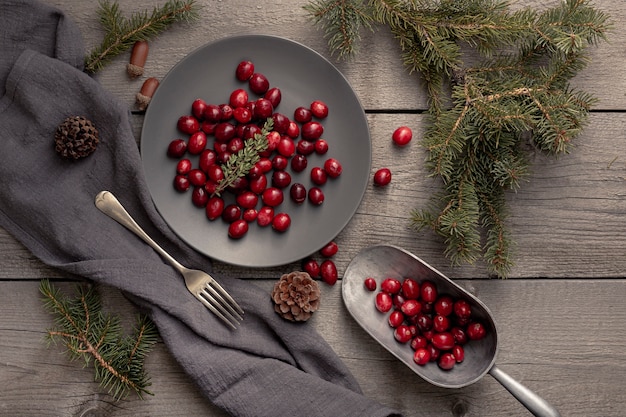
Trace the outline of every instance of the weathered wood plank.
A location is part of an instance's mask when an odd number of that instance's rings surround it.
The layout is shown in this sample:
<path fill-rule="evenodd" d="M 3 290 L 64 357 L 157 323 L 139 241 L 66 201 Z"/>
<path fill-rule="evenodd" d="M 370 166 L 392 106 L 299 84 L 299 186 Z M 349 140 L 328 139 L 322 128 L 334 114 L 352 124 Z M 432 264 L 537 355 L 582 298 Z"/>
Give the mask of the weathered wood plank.
<path fill-rule="evenodd" d="M 622 387 L 626 384 L 626 358 L 622 346 L 626 310 L 622 301 L 626 280 L 593 281 L 569 280 L 535 281 L 531 280 L 487 280 L 457 281 L 462 285 L 472 288 L 491 309 L 499 326 L 499 353 L 497 363 L 503 370 L 551 402 L 565 416 L 621 416 L 626 400 Z M 4 388 L 0 393 L 0 409 L 3 415 L 38 416 L 76 416 L 91 411 L 91 415 L 128 416 L 139 415 L 162 416 L 183 414 L 190 416 L 201 415 L 220 416 L 224 415 L 204 399 L 160 343 L 148 357 L 146 365 L 152 379 L 154 396 L 142 401 L 133 397 L 115 404 L 92 380 L 92 371 L 67 360 L 60 347 L 46 348 L 43 338 L 46 329 L 52 326 L 51 317 L 43 311 L 37 290 L 38 282 L 10 282 L 0 282 L 0 383 Z M 333 287 L 323 285 L 322 306 L 310 322 L 331 345 L 358 379 L 366 395 L 402 410 L 407 417 L 441 415 L 474 416 L 526 415 L 524 410 L 490 375 L 471 386 L 456 390 L 441 389 L 426 383 L 374 342 L 349 316 L 341 300 L 339 284 Z M 106 309 L 131 321 L 135 310 L 117 291 L 101 286 Z M 274 280 L 264 280 L 254 282 L 269 292 Z M 74 284 L 60 284 L 65 291 L 71 292 Z"/>
<path fill-rule="evenodd" d="M 626 122 L 620 115 L 611 113 L 593 113 L 587 129 L 576 142 L 576 148 L 569 154 L 556 159 L 539 154 L 534 155 L 532 173 L 518 192 L 509 194 L 510 228 L 517 246 L 514 251 L 515 266 L 510 277 L 623 277 L 626 270 L 626 224 L 623 219 L 626 208 L 626 143 L 622 140 Z M 393 171 L 393 181 L 386 189 L 368 186 L 363 200 L 353 219 L 336 239 L 341 249 L 335 260 L 341 272 L 359 250 L 371 244 L 388 243 L 400 245 L 415 253 L 449 276 L 462 278 L 485 277 L 488 273 L 482 263 L 452 268 L 448 260 L 443 257 L 443 246 L 439 238 L 428 231 L 417 233 L 409 229 L 411 210 L 425 206 L 432 195 L 440 189 L 438 183 L 429 177 L 423 162 L 426 155 L 419 143 L 419 137 L 424 127 L 424 115 L 388 114 L 370 114 L 368 118 L 373 143 L 372 172 L 385 165 Z M 10 278 L 47 276 L 52 274 L 0 228 L 0 277 Z M 216 263 L 217 271 L 247 278 L 270 278 L 279 276 L 284 270 L 300 268 L 297 263 L 285 267 L 252 270 Z M 393 146 L 390 137 L 394 128 L 403 124 L 410 126 L 418 137 L 406 149 Z"/>
<path fill-rule="evenodd" d="M 374 33 L 363 30 L 360 52 L 353 60 L 339 63 L 335 57 L 331 57 L 321 30 L 314 26 L 302 6 L 309 3 L 305 0 L 291 1 L 263 1 L 251 5 L 247 0 L 231 0 L 222 2 L 199 1 L 201 18 L 199 23 L 175 26 L 152 42 L 145 76 L 164 77 L 172 66 L 198 47 L 226 36 L 255 33 L 281 36 L 303 43 L 331 60 L 344 74 L 350 82 L 367 109 L 425 109 L 427 101 L 418 76 L 408 74 L 402 65 L 399 47 L 389 32 L 384 28 L 378 28 Z M 597 109 L 626 110 L 626 98 L 622 92 L 626 90 L 626 79 L 616 74 L 626 57 L 626 51 L 620 46 L 624 44 L 626 34 L 618 29 L 617 23 L 626 20 L 626 4 L 620 0 L 596 0 L 597 7 L 609 12 L 616 27 L 609 35 L 610 42 L 604 42 L 589 51 L 591 63 L 575 80 L 573 84 L 599 98 Z M 88 50 L 98 44 L 103 36 L 95 12 L 97 3 L 62 0 L 46 0 L 62 9 L 81 27 Z M 124 53 L 96 77 L 112 92 L 130 105 L 134 104 L 134 95 L 140 88 L 142 80 L 129 81 L 125 74 L 125 67 L 129 55 Z M 139 1 L 135 2 L 121 2 L 121 10 L 128 14 L 153 7 L 156 2 Z M 519 0 L 513 4 L 517 7 L 527 6 L 542 10 L 560 0 Z"/>

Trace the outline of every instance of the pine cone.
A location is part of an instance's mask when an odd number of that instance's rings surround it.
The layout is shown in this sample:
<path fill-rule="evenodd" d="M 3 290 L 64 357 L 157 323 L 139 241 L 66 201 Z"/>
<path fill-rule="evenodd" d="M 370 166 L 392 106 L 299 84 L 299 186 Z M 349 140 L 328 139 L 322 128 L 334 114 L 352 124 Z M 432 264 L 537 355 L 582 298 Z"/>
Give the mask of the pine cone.
<path fill-rule="evenodd" d="M 288 274 L 284 274 L 275 285 L 272 294 L 272 298 L 275 304 L 275 311 L 284 318 L 291 321 L 305 321 L 309 319 L 313 313 L 319 308 L 320 298 L 320 290 L 317 282 L 311 278 L 309 274 L 305 272 L 296 271 Z"/>
<path fill-rule="evenodd" d="M 57 127 L 55 134 L 55 149 L 63 158 L 76 160 L 87 156 L 94 152 L 99 142 L 99 134 L 93 123 L 87 119 L 81 116 L 69 117 Z"/>

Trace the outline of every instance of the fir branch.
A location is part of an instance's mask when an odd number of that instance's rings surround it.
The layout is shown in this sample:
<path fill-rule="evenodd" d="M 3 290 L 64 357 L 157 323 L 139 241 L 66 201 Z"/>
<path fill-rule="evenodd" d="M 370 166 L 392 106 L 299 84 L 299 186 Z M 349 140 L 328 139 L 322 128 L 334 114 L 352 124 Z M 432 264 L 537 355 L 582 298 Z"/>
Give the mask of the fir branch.
<path fill-rule="evenodd" d="M 244 142 L 244 147 L 234 155 L 231 156 L 226 163 L 221 166 L 225 177 L 220 181 L 216 189 L 211 196 L 218 196 L 229 187 L 234 185 L 238 179 L 248 174 L 249 172 L 260 159 L 260 154 L 267 149 L 269 145 L 267 136 L 273 127 L 273 120 L 270 116 L 265 122 L 260 133 L 256 133 L 253 138 L 249 139 Z"/>
<path fill-rule="evenodd" d="M 404 65 L 409 72 L 419 72 L 428 90 L 430 123 L 421 142 L 428 151 L 427 163 L 432 175 L 442 178 L 444 191 L 433 196 L 427 208 L 411 212 L 411 226 L 417 230 L 428 227 L 443 238 L 446 245 L 445 254 L 456 264 L 462 261 L 474 262 L 481 252 L 490 272 L 506 277 L 512 265 L 510 253 L 513 243 L 506 227 L 505 191 L 518 188 L 530 169 L 524 148 L 529 132 L 536 148 L 550 155 L 566 153 L 586 124 L 589 111 L 595 100 L 591 95 L 570 88 L 569 81 L 588 64 L 586 49 L 605 39 L 610 26 L 609 15 L 593 7 L 589 0 L 566 0 L 542 12 L 528 8 L 511 11 L 507 0 L 365 0 L 373 22 L 386 26 L 397 40 L 401 48 Z M 324 14 L 323 26 L 339 33 L 353 23 L 340 19 L 341 9 Z M 468 47 L 476 52 L 469 66 L 466 61 Z M 316 2 L 341 8 L 344 2 Z M 355 49 L 351 43 L 351 50 L 340 50 L 341 55 Z M 328 44 L 332 48 L 342 48 L 341 44 Z"/>
<path fill-rule="evenodd" d="M 143 367 L 145 358 L 157 341 L 158 334 L 155 325 L 146 317 L 140 315 L 132 336 L 123 337 L 120 318 L 105 314 L 102 310 L 100 299 L 93 287 L 78 286 L 76 298 L 70 299 L 63 294 L 47 280 L 41 280 L 40 291 L 44 296 L 43 300 L 45 309 L 54 314 L 56 327 L 47 331 L 47 341 L 54 343 L 60 342 L 66 347 L 70 360 L 83 359 L 85 367 L 93 361 L 95 380 L 117 400 L 124 398 L 133 390 L 141 399 L 144 394 L 153 394 L 146 389 L 150 384 L 150 380 Z"/>
<path fill-rule="evenodd" d="M 91 51 L 85 58 L 84 71 L 93 74 L 100 70 L 111 60 L 116 56 L 130 49 L 137 41 L 150 39 L 163 32 L 174 23 L 184 21 L 188 22 L 197 18 L 198 16 L 194 0 L 169 0 L 162 6 L 154 8 L 150 14 L 146 11 L 133 13 L 129 18 L 124 18 L 117 2 L 112 3 L 107 0 L 102 0 L 98 12 L 100 23 L 106 32 L 102 43 Z"/>

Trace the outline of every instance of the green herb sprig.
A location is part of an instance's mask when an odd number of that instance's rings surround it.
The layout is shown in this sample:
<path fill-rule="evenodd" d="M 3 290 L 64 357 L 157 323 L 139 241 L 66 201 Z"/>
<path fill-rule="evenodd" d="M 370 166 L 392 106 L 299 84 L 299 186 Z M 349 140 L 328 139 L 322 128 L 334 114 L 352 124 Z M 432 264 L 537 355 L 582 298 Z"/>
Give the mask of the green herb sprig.
<path fill-rule="evenodd" d="M 269 145 L 268 140 L 268 135 L 273 127 L 273 120 L 270 116 L 265 122 L 260 133 L 256 133 L 253 138 L 244 141 L 244 147 L 235 154 L 230 157 L 226 163 L 221 166 L 225 177 L 220 181 L 216 189 L 211 195 L 218 196 L 229 187 L 235 184 L 238 179 L 248 174 L 249 172 L 260 159 L 260 154 L 267 149 Z"/>
<path fill-rule="evenodd" d="M 174 23 L 183 21 L 187 22 L 197 19 L 198 15 L 194 0 L 183 1 L 179 0 L 169 0 L 161 6 L 154 8 L 150 14 L 146 11 L 132 13 L 130 17 L 124 17 L 117 2 L 111 2 L 104 0 L 99 3 L 98 15 L 101 25 L 106 32 L 102 43 L 91 51 L 85 58 L 84 71 L 90 74 L 94 74 L 100 70 L 116 56 L 130 49 L 138 41 L 147 40 L 163 32 Z"/>
<path fill-rule="evenodd" d="M 47 331 L 46 339 L 51 343 L 59 342 L 64 345 L 71 360 L 83 359 L 85 367 L 93 363 L 95 378 L 118 401 L 134 391 L 141 399 L 146 394 L 153 395 L 147 388 L 150 384 L 150 380 L 144 369 L 145 358 L 157 341 L 158 333 L 154 324 L 145 316 L 139 316 L 132 336 L 123 336 L 120 318 L 103 312 L 99 296 L 92 286 L 78 286 L 76 298 L 71 299 L 63 294 L 47 280 L 41 280 L 40 291 L 44 296 L 43 300 L 45 309 L 55 315 L 55 327 Z"/>

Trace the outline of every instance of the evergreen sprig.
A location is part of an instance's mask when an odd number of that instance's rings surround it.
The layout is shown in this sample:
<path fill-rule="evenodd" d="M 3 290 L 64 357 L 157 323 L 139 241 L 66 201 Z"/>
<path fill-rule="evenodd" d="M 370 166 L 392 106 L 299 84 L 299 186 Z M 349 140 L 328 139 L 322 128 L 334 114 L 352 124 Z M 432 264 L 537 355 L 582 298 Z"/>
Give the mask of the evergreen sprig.
<path fill-rule="evenodd" d="M 117 400 L 124 398 L 133 390 L 141 399 L 144 394 L 153 394 L 146 388 L 152 384 L 144 369 L 145 358 L 157 341 L 158 333 L 153 323 L 145 316 L 139 316 L 132 336 L 123 336 L 120 318 L 103 312 L 99 296 L 92 286 L 78 286 L 76 297 L 71 299 L 63 294 L 47 280 L 41 280 L 40 291 L 43 295 L 44 308 L 55 315 L 55 327 L 47 331 L 46 339 L 53 344 L 59 342 L 64 345 L 71 360 L 83 359 L 85 367 L 93 363 L 96 380 Z"/>
<path fill-rule="evenodd" d="M 218 196 L 229 187 L 234 185 L 236 181 L 249 173 L 249 172 L 260 159 L 260 154 L 269 147 L 268 136 L 273 127 L 273 118 L 269 117 L 265 122 L 260 133 L 256 133 L 253 138 L 244 141 L 244 147 L 235 154 L 230 157 L 222 166 L 224 177 L 219 183 L 212 195 Z"/>
<path fill-rule="evenodd" d="M 368 0 L 367 4 L 373 21 L 387 27 L 400 43 L 404 65 L 411 72 L 420 72 L 429 94 L 429 124 L 421 144 L 428 150 L 427 163 L 432 175 L 443 179 L 443 191 L 432 197 L 429 207 L 411 212 L 411 224 L 414 229 L 430 228 L 443 237 L 446 245 L 445 254 L 456 264 L 464 261 L 472 263 L 482 256 L 491 271 L 501 277 L 507 276 L 513 263 L 511 257 L 512 240 L 506 226 L 507 214 L 505 196 L 506 190 L 516 190 L 530 169 L 526 149 L 529 143 L 549 155 L 567 153 L 586 124 L 589 111 L 596 100 L 590 95 L 572 88 L 568 82 L 589 63 L 585 50 L 605 39 L 610 26 L 608 14 L 594 8 L 589 0 L 565 0 L 543 11 L 527 8 L 511 11 L 509 2 L 502 0 Z M 345 28 L 338 11 L 327 12 L 329 6 L 341 7 L 342 2 L 328 0 L 311 3 L 308 8 L 314 21 L 324 27 L 329 38 L 353 33 Z M 329 43 L 329 48 L 341 48 L 343 44 L 351 46 L 340 52 L 352 54 L 357 37 L 352 38 L 341 43 Z"/>
<path fill-rule="evenodd" d="M 105 35 L 101 44 L 90 52 L 85 58 L 84 71 L 93 74 L 100 70 L 116 56 L 130 49 L 137 41 L 148 40 L 163 32 L 174 23 L 183 21 L 188 22 L 196 19 L 198 15 L 194 0 L 183 1 L 179 0 L 169 0 L 161 6 L 153 8 L 152 12 L 144 11 L 132 13 L 128 18 L 124 17 L 117 2 L 112 3 L 107 0 L 102 0 L 99 4 L 98 14 L 101 25 L 105 31 Z"/>

